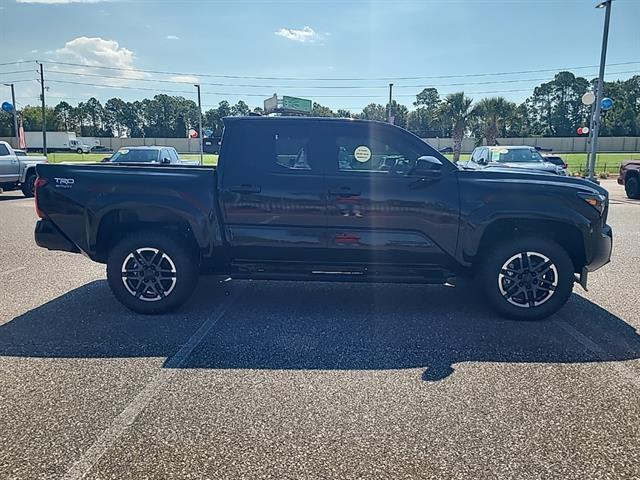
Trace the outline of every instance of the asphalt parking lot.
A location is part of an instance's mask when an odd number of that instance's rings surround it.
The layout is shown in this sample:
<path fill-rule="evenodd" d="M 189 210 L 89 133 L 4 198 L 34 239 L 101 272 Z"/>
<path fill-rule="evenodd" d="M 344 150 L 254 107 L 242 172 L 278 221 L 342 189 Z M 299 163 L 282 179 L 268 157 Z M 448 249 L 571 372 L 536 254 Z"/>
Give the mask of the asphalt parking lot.
<path fill-rule="evenodd" d="M 577 287 L 567 307 L 550 319 L 530 324 L 499 319 L 486 309 L 471 287 L 441 287 L 269 282 L 222 282 L 203 278 L 193 299 L 177 313 L 159 317 L 138 316 L 127 311 L 110 295 L 103 267 L 81 256 L 43 250 L 33 244 L 34 202 L 10 191 L 0 197 L 0 479 L 248 478 L 355 478 L 640 479 L 640 202 L 627 200 L 614 181 L 605 181 L 612 194 L 610 217 L 615 241 L 613 262 L 591 276 L 589 293 Z"/>

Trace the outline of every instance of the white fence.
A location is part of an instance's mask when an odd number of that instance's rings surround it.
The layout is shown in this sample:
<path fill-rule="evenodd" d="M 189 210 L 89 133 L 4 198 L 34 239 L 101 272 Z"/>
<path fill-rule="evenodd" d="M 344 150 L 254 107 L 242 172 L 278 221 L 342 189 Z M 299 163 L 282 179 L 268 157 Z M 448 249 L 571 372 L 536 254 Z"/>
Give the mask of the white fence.
<path fill-rule="evenodd" d="M 516 138 L 501 138 L 497 139 L 499 145 L 528 145 L 551 149 L 555 152 L 564 153 L 582 153 L 587 151 L 587 137 L 518 137 Z M 175 138 L 124 138 L 96 137 L 100 144 L 114 150 L 128 146 L 148 146 L 159 145 L 174 146 L 179 153 L 199 153 L 199 139 Z M 600 137 L 598 141 L 598 152 L 640 152 L 640 137 Z M 426 141 L 436 149 L 440 149 L 453 146 L 452 140 L 448 138 L 427 138 Z M 462 153 L 470 153 L 476 145 L 476 139 L 470 138 L 464 138 L 462 144 Z M 1 140 L 14 144 L 16 139 L 10 137 L 0 137 Z"/>

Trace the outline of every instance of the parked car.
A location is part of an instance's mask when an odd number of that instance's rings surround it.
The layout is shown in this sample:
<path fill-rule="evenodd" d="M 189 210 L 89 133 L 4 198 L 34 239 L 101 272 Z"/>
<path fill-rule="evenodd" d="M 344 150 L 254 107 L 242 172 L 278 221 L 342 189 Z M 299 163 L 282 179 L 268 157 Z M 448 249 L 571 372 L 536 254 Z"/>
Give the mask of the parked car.
<path fill-rule="evenodd" d="M 20 188 L 26 197 L 32 197 L 34 194 L 34 185 L 36 177 L 35 165 L 47 162 L 47 158 L 43 156 L 29 156 L 22 150 L 14 150 L 9 143 L 0 140 L 0 189 L 5 190 L 12 190 Z"/>
<path fill-rule="evenodd" d="M 111 156 L 103 158 L 102 163 L 140 163 L 163 164 L 181 164 L 185 165 L 196 164 L 198 162 L 182 161 L 174 147 L 158 146 L 141 146 L 139 147 L 125 147 L 120 149 Z"/>
<path fill-rule="evenodd" d="M 110 153 L 114 151 L 110 148 L 102 145 L 96 145 L 92 147 L 91 146 L 90 152 L 93 153 Z"/>
<path fill-rule="evenodd" d="M 491 147 L 483 146 L 474 149 L 469 161 L 459 162 L 459 165 L 468 169 L 486 169 L 490 168 L 513 169 L 526 169 L 566 176 L 567 172 L 562 168 L 550 162 L 545 161 L 542 156 L 536 148 L 527 146 L 495 146 Z"/>
<path fill-rule="evenodd" d="M 628 161 L 623 161 L 620 167 L 619 174 L 617 181 L 619 185 L 624 185 L 627 196 L 631 199 L 640 199 L 640 160 L 626 160 Z"/>
<path fill-rule="evenodd" d="M 608 196 L 606 189 L 581 179 L 510 169 L 461 170 L 421 139 L 398 127 L 384 123 L 347 119 L 288 117 L 227 117 L 218 167 L 151 167 L 139 164 L 94 165 L 39 165 L 35 204 L 40 218 L 35 231 L 36 244 L 49 249 L 83 253 L 95 261 L 107 264 L 107 280 L 116 298 L 131 310 L 148 314 L 165 312 L 182 304 L 192 293 L 200 270 L 243 279 L 431 283 L 456 282 L 455 277 L 474 276 L 475 285 L 500 314 L 519 319 L 538 319 L 555 313 L 569 298 L 575 280 L 586 287 L 588 273 L 609 263 L 613 233 L 607 224 Z"/>
<path fill-rule="evenodd" d="M 557 166 L 561 167 L 565 172 L 565 174 L 568 174 L 568 165 L 561 156 L 552 154 L 543 154 L 542 156 L 545 162 L 552 163 Z"/>

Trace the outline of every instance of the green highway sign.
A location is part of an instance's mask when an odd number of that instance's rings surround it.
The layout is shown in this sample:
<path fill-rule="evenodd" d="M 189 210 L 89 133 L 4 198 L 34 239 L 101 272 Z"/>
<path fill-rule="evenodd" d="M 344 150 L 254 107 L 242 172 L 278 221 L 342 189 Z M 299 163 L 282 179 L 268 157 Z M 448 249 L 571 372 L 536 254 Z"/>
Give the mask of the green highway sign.
<path fill-rule="evenodd" d="M 282 107 L 285 109 L 295 110 L 305 112 L 312 112 L 312 101 L 308 99 L 296 98 L 298 97 L 282 96 Z"/>

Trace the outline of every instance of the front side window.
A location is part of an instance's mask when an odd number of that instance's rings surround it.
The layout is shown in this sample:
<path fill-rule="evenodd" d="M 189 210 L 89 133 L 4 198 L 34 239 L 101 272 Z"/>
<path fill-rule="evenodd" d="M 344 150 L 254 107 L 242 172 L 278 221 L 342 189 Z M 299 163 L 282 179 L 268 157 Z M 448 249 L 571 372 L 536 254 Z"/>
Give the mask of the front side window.
<path fill-rule="evenodd" d="M 410 173 L 419 157 L 430 154 L 427 148 L 421 149 L 419 143 L 396 132 L 388 132 L 381 129 L 363 127 L 365 128 L 346 129 L 342 134 L 338 129 L 336 138 L 337 162 L 338 171 L 343 172 L 370 174 L 397 174 L 401 175 Z"/>
<path fill-rule="evenodd" d="M 5 156 L 9 155 L 9 153 L 8 149 L 5 145 L 1 144 L 0 145 L 0 156 Z"/>

